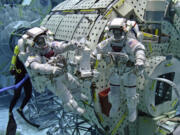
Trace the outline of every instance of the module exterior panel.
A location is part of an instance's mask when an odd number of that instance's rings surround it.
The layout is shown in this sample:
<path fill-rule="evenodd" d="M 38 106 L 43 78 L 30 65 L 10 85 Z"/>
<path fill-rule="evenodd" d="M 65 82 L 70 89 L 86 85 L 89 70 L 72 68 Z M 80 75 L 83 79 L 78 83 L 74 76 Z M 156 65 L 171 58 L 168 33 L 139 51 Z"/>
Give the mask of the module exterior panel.
<path fill-rule="evenodd" d="M 61 15 L 57 15 L 59 14 L 55 15 L 57 14 L 53 15 L 52 15 L 49 20 L 48 20 L 44 26 L 50 30 L 55 34 L 57 29 L 59 25 L 63 19 L 63 16 Z"/>
<path fill-rule="evenodd" d="M 81 21 L 81 22 L 77 27 L 76 31 L 74 32 L 73 39 L 77 40 L 79 37 L 85 37 L 86 38 L 89 34 L 90 31 L 93 26 L 95 21 L 98 16 L 97 14 L 86 14 L 88 15 L 84 15 L 82 20 Z"/>
<path fill-rule="evenodd" d="M 81 20 L 83 16 L 84 15 L 77 15 L 74 14 L 70 15 L 66 15 L 57 29 L 56 36 L 55 34 L 55 39 L 62 40 L 70 41 L 72 38 L 75 31 Z"/>

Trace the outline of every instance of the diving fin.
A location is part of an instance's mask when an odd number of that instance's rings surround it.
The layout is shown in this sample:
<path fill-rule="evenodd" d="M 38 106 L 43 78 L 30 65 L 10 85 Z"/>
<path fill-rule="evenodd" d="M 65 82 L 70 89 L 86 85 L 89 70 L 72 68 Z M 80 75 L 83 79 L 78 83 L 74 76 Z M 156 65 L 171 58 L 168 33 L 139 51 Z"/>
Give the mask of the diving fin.
<path fill-rule="evenodd" d="M 17 109 L 17 111 L 24 120 L 29 124 L 37 128 L 41 127 L 40 126 L 40 125 L 33 123 L 26 118 L 23 113 L 24 112 L 19 109 Z"/>

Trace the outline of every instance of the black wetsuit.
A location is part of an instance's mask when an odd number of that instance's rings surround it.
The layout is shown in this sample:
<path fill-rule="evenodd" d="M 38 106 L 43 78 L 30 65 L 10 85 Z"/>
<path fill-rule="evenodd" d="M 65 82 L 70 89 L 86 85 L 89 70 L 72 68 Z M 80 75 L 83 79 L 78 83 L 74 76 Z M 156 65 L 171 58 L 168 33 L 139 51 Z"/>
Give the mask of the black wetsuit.
<path fill-rule="evenodd" d="M 22 88 L 24 88 L 25 98 L 24 98 L 20 108 L 21 109 L 23 110 L 24 107 L 27 103 L 31 97 L 32 93 L 32 85 L 30 79 L 28 78 L 18 89 L 14 90 L 14 94 L 13 99 L 12 99 L 10 104 L 9 111 L 11 113 L 18 100 L 20 97 Z M 17 56 L 16 67 L 17 69 L 21 69 L 21 71 L 22 72 L 18 73 L 15 71 L 14 70 L 12 74 L 15 75 L 15 84 L 16 84 L 24 78 L 26 73 L 27 73 L 27 72 L 23 64 L 18 58 Z"/>

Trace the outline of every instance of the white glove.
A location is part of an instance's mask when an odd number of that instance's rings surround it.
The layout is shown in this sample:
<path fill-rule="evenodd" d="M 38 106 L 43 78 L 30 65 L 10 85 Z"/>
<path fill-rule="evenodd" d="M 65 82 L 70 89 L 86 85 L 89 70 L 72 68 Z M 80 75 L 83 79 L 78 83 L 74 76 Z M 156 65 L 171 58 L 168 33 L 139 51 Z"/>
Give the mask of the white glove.
<path fill-rule="evenodd" d="M 69 48 L 73 49 L 71 50 L 77 49 L 80 44 L 79 42 L 75 40 L 71 40 L 69 43 Z"/>
<path fill-rule="evenodd" d="M 71 42 L 72 45 L 73 43 L 74 49 L 82 49 L 87 45 L 84 43 L 78 42 L 77 40 L 73 40 L 69 42 Z"/>
<path fill-rule="evenodd" d="M 61 68 L 57 67 L 53 67 L 53 71 L 52 71 L 54 75 L 56 75 L 61 74 L 62 70 Z"/>
<path fill-rule="evenodd" d="M 137 61 L 136 59 L 135 68 L 136 75 L 138 75 L 138 76 L 143 74 L 145 66 L 144 65 L 144 61 L 138 59 Z"/>

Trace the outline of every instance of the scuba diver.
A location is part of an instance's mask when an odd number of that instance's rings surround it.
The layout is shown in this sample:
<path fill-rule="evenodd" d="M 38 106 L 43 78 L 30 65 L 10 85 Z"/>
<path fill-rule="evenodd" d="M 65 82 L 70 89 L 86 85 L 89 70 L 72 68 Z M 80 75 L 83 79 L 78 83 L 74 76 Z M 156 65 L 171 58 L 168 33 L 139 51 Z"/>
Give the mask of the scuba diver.
<path fill-rule="evenodd" d="M 9 113 L 10 117 L 12 115 L 12 111 L 18 100 L 20 98 L 22 87 L 24 88 L 25 96 L 25 98 L 24 98 L 22 103 L 20 107 L 17 111 L 20 113 L 22 113 L 22 111 L 25 106 L 28 102 L 31 97 L 32 93 L 32 85 L 30 79 L 28 78 L 18 89 L 14 90 L 14 95 L 12 100 L 11 101 L 9 109 Z M 12 58 L 10 70 L 10 73 L 15 76 L 15 84 L 17 84 L 19 82 L 24 78 L 27 73 L 27 72 L 23 64 L 19 59 L 18 57 L 19 49 L 17 45 L 14 50 L 14 54 Z"/>
<path fill-rule="evenodd" d="M 17 102 L 20 97 L 22 89 L 23 87 L 24 89 L 25 96 L 24 98 L 20 107 L 20 108 L 17 109 L 17 111 L 22 117 L 25 121 L 32 125 L 36 127 L 39 127 L 39 125 L 37 125 L 33 123 L 32 123 L 26 119 L 23 113 L 23 110 L 26 105 L 30 99 L 32 95 L 32 85 L 29 77 L 24 81 L 25 82 L 21 84 L 23 85 L 21 85 L 16 89 L 15 87 L 13 99 L 11 100 L 9 108 L 9 121 L 13 116 L 13 112 L 12 114 L 13 109 Z M 18 45 L 16 45 L 14 50 L 14 54 L 11 61 L 10 72 L 11 74 L 15 76 L 15 84 L 17 84 L 24 79 L 27 73 L 27 72 L 23 64 L 18 57 L 19 52 L 19 48 Z"/>

